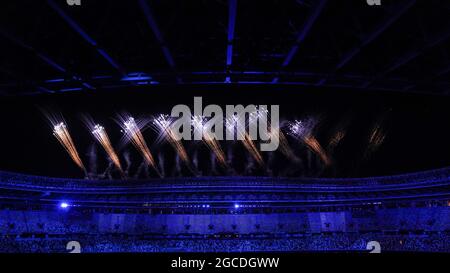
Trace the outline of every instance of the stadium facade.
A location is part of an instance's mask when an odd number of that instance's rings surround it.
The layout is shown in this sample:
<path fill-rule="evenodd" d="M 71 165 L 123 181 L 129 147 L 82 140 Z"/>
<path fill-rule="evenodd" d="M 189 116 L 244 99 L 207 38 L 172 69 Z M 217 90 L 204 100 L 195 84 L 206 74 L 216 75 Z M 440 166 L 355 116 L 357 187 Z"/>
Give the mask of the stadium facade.
<path fill-rule="evenodd" d="M 41 246 L 38 250 L 65 252 L 66 243 L 72 240 L 84 242 L 88 251 L 96 252 L 135 251 L 143 252 L 186 251 L 336 251 L 365 250 L 369 241 L 390 241 L 383 244 L 387 251 L 449 251 L 450 211 L 450 168 L 431 171 L 386 177 L 339 179 L 326 179 L 243 177 L 170 178 L 129 181 L 115 180 L 84 180 L 40 177 L 5 172 L 1 174 L 0 191 L 1 195 L 0 232 L 3 237 L 1 250 L 6 252 L 21 248 L 21 243 L 38 240 Z M 107 240 L 107 248 L 97 247 L 92 241 Z"/>

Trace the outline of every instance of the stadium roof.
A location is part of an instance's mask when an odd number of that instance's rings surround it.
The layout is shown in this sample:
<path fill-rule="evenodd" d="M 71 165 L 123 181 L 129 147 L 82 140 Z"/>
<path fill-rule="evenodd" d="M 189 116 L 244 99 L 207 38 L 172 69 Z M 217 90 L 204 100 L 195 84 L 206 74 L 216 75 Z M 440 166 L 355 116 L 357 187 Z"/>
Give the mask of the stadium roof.
<path fill-rule="evenodd" d="M 282 84 L 430 93 L 449 94 L 450 54 L 450 2 L 445 0 L 421 1 L 417 0 L 383 1 L 381 6 L 369 6 L 365 0 L 356 1 L 308 0 L 284 1 L 271 0 L 267 1 L 246 0 L 178 1 L 145 0 L 121 1 L 81 1 L 81 6 L 69 6 L 66 1 L 50 0 L 27 1 L 20 0 L 3 2 L 0 12 L 0 95 L 55 93 L 69 91 L 96 92 L 94 90 L 139 85 L 178 84 L 216 84 L 229 83 Z"/>

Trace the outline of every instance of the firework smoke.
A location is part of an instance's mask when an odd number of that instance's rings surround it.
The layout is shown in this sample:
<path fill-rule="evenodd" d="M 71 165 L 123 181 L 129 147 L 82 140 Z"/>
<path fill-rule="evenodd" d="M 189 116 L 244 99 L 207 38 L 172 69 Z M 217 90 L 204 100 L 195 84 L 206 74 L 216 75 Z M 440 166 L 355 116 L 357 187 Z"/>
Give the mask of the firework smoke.
<path fill-rule="evenodd" d="M 205 119 L 201 116 L 193 116 L 191 121 L 194 128 L 197 130 L 202 132 L 202 139 L 211 151 L 215 154 L 218 161 L 223 167 L 227 167 L 227 165 L 225 155 L 218 141 L 206 130 L 205 131 L 204 123 Z"/>
<path fill-rule="evenodd" d="M 131 160 L 130 153 L 128 150 L 125 150 L 123 153 L 123 157 L 125 160 L 126 167 L 125 171 L 125 175 L 128 176 L 131 166 L 132 162 Z"/>
<path fill-rule="evenodd" d="M 161 172 L 161 174 L 164 178 L 165 174 L 165 165 L 164 154 L 161 152 L 159 152 L 158 155 L 158 160 Z"/>
<path fill-rule="evenodd" d="M 97 177 L 98 173 L 97 172 L 97 152 L 95 144 L 93 143 L 90 147 L 88 152 L 87 155 L 89 158 L 89 176 L 92 177 Z"/>
<path fill-rule="evenodd" d="M 143 160 L 138 167 L 134 175 L 134 179 L 138 179 L 142 173 L 143 176 L 145 176 L 145 168 L 148 167 L 148 164 L 144 158 Z"/>
<path fill-rule="evenodd" d="M 86 174 L 86 169 L 78 153 L 74 143 L 72 139 L 68 129 L 65 123 L 63 122 L 55 122 L 51 121 L 53 125 L 53 134 L 65 149 L 71 158 L 75 163 L 78 167 L 80 167 Z"/>
<path fill-rule="evenodd" d="M 172 171 L 172 176 L 182 176 L 182 172 L 180 162 L 180 158 L 178 154 L 176 154 L 175 161 L 175 165 Z"/>
<path fill-rule="evenodd" d="M 264 161 L 260 152 L 256 147 L 246 129 L 244 132 L 240 132 L 237 127 L 238 122 L 239 118 L 237 115 L 233 115 L 225 120 L 225 123 L 226 129 L 234 134 L 235 132 L 239 134 L 238 139 L 242 139 L 242 142 L 244 146 L 251 155 L 260 166 L 264 166 Z M 254 120 L 250 119 L 249 122 L 254 122 Z"/>
<path fill-rule="evenodd" d="M 193 158 L 192 162 L 194 166 L 198 171 L 199 167 L 198 154 L 198 152 L 199 151 L 195 150 L 193 156 Z"/>
<path fill-rule="evenodd" d="M 325 165 L 330 165 L 331 161 L 327 154 L 318 141 L 314 136 L 312 132 L 316 124 L 314 119 L 311 118 L 306 120 L 302 121 L 297 120 L 289 124 L 289 134 L 294 137 L 304 142 L 306 146 L 319 156 Z"/>
<path fill-rule="evenodd" d="M 114 165 L 114 163 L 109 159 L 108 158 L 109 162 L 108 165 L 101 177 L 103 178 L 107 178 L 106 177 L 111 180 L 112 178 L 112 176 L 111 171 Z"/>
<path fill-rule="evenodd" d="M 141 131 L 140 126 L 136 122 L 134 118 L 130 116 L 119 117 L 122 121 L 121 125 L 127 136 L 133 144 L 139 151 L 143 157 L 146 163 L 149 165 L 160 175 L 160 173 L 157 167 L 154 159 L 148 147 Z"/>

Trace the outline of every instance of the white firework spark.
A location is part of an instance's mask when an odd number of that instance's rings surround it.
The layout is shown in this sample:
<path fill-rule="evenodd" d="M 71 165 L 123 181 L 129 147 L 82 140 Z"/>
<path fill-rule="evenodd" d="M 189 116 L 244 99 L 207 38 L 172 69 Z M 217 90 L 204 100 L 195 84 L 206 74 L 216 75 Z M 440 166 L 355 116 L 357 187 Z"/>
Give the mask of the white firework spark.
<path fill-rule="evenodd" d="M 122 172 L 123 172 L 121 164 L 118 156 L 114 149 L 106 132 L 103 126 L 96 124 L 92 129 L 91 127 L 91 132 L 96 139 L 101 145 L 104 149 L 107 154 L 116 167 Z"/>
<path fill-rule="evenodd" d="M 331 161 L 329 157 L 316 138 L 313 134 L 314 127 L 317 123 L 315 119 L 310 118 L 302 121 L 296 120 L 293 122 L 289 123 L 288 127 L 289 131 L 289 134 L 295 138 L 304 142 L 308 148 L 318 155 L 324 163 L 326 165 L 330 165 Z"/>
<path fill-rule="evenodd" d="M 171 128 L 172 123 L 169 116 L 167 115 L 161 114 L 152 120 L 154 125 L 161 135 L 165 137 L 165 138 L 172 146 L 178 154 L 182 161 L 189 167 L 190 163 L 189 158 L 185 149 L 183 145 L 180 140 L 177 140 L 173 131 Z"/>
<path fill-rule="evenodd" d="M 51 121 L 53 125 L 53 134 L 65 149 L 71 158 L 76 164 L 79 167 L 85 172 L 86 172 L 86 170 L 84 165 L 80 157 L 67 127 L 65 123 L 63 122 L 57 122 Z"/>
<path fill-rule="evenodd" d="M 141 154 L 148 165 L 151 166 L 160 176 L 160 173 L 156 165 L 154 158 L 151 153 L 144 138 L 140 128 L 133 117 L 129 116 L 122 116 L 120 118 L 122 122 L 121 125 L 127 136 L 138 150 Z"/>

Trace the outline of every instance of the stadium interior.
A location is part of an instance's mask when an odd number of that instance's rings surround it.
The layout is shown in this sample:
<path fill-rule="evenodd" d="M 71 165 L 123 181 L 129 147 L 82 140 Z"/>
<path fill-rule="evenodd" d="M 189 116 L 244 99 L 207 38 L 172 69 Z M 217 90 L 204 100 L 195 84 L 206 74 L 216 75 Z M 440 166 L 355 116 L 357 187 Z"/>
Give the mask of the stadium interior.
<path fill-rule="evenodd" d="M 0 147 L 0 253 L 67 253 L 75 250 L 67 243 L 78 242 L 83 253 L 162 252 L 373 252 L 371 243 L 378 242 L 382 252 L 450 252 L 450 35 L 450 2 L 445 0 L 414 0 L 382 1 L 382 5 L 368 6 L 368 1 L 300 0 L 278 1 L 233 0 L 189 1 L 136 0 L 130 1 L 82 0 L 79 6 L 60 0 L 17 1 L 3 2 L 0 12 L 0 122 L 2 128 Z M 248 138 L 229 140 L 176 140 L 164 122 L 173 123 L 168 116 L 176 104 L 194 108 L 194 97 L 202 97 L 204 105 L 256 105 L 255 111 L 247 113 L 249 130 L 253 113 L 261 120 L 262 106 L 279 105 L 279 145 L 277 151 L 260 151 L 261 140 Z M 225 130 L 229 130 L 227 118 L 222 120 Z M 202 115 L 200 129 L 205 130 Z"/>

